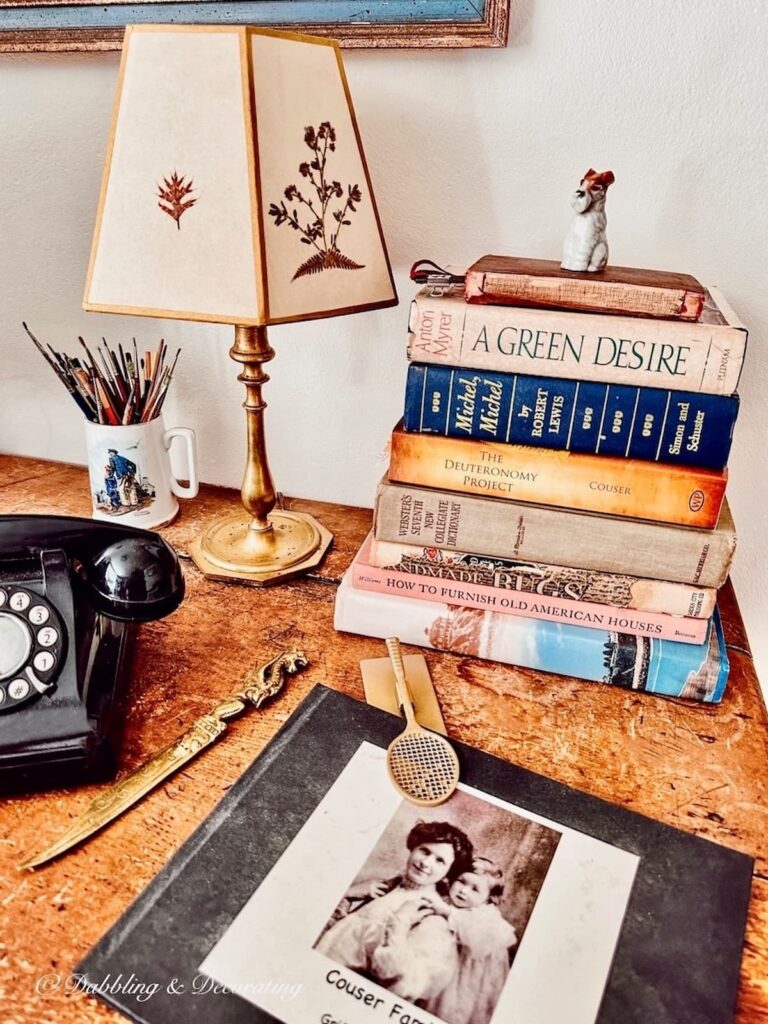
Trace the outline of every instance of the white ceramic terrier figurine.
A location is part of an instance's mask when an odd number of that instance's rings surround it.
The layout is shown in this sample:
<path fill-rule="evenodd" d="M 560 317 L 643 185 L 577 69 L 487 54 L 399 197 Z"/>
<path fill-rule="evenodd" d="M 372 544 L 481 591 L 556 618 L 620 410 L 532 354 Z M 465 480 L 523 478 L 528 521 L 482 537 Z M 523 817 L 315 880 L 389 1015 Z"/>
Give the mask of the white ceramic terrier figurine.
<path fill-rule="evenodd" d="M 576 212 L 565 240 L 561 268 L 568 271 L 597 272 L 604 270 L 608 259 L 608 246 L 605 232 L 606 226 L 605 201 L 608 187 L 615 181 L 612 171 L 597 172 L 590 168 L 581 181 L 570 203 Z"/>

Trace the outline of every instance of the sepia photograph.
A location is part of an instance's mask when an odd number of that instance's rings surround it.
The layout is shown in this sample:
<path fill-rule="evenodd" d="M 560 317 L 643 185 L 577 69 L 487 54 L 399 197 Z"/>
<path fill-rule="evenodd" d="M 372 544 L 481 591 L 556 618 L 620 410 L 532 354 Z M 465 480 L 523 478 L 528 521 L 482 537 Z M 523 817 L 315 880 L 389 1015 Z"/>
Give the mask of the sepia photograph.
<path fill-rule="evenodd" d="M 444 806 L 423 809 L 403 801 L 340 901 L 315 944 L 316 950 L 438 1017 L 447 1024 L 489 1024 L 559 840 L 560 833 L 464 792 L 458 792 Z"/>

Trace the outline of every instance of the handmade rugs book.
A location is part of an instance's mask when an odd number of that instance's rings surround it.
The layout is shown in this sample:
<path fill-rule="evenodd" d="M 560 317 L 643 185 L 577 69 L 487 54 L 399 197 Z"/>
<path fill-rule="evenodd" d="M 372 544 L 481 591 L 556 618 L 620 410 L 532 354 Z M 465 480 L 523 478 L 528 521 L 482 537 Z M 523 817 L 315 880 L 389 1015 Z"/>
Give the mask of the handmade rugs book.
<path fill-rule="evenodd" d="M 647 611 L 709 619 L 715 608 L 717 590 L 678 583 L 532 561 L 431 546 L 413 545 L 396 541 L 377 540 L 374 536 L 366 560 L 369 566 L 406 574 L 485 586 L 514 593 L 547 595 L 575 601 L 588 601 L 603 605 L 617 605 L 626 610 Z"/>
<path fill-rule="evenodd" d="M 649 637 L 690 644 L 704 644 L 709 638 L 710 623 L 708 618 L 660 612 L 653 608 L 640 611 L 606 601 L 598 604 L 572 592 L 562 596 L 546 590 L 527 592 L 473 580 L 463 570 L 451 571 L 443 563 L 444 573 L 424 573 L 428 566 L 424 564 L 395 568 L 376 566 L 371 559 L 372 537 L 369 535 L 348 569 L 354 588 L 390 596 L 399 595 L 437 603 L 498 612 L 530 619 L 561 623 L 568 622 L 586 628 L 616 630 L 638 637 Z"/>
<path fill-rule="evenodd" d="M 401 730 L 404 720 L 318 685 L 187 843 L 80 965 L 82 984 L 93 994 L 142 1024 L 247 1024 L 278 1021 L 287 1024 L 458 1024 L 468 1007 L 481 1024 L 689 1024 L 732 1020 L 752 871 L 751 858 L 669 827 L 457 743 L 462 775 L 459 791 L 439 808 L 419 808 L 402 801 L 387 780 L 385 748 Z M 114 985 L 118 974 L 134 984 Z"/>

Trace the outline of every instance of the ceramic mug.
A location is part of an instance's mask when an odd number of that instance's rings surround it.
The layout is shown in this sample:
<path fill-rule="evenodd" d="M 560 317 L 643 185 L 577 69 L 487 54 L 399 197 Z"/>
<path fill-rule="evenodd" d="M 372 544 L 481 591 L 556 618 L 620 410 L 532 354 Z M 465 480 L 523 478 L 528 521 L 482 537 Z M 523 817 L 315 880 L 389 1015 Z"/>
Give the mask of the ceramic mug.
<path fill-rule="evenodd" d="M 195 435 L 193 429 L 182 427 L 166 429 L 161 416 L 144 423 L 121 426 L 86 423 L 87 456 L 93 506 L 93 518 L 145 528 L 153 528 L 172 522 L 179 510 L 178 497 L 191 498 L 196 496 L 199 488 Z M 169 452 L 173 438 L 183 439 L 186 450 L 188 485 L 184 486 L 173 476 Z"/>

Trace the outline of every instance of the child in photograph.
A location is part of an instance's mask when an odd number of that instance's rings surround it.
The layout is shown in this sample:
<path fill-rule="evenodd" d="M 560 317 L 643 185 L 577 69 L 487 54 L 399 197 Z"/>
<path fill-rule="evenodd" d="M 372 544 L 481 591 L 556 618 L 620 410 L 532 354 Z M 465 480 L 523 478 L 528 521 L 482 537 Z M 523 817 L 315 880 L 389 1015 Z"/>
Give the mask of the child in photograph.
<path fill-rule="evenodd" d="M 420 1005 L 449 1024 L 489 1024 L 509 971 L 509 949 L 517 943 L 516 931 L 502 916 L 498 906 L 504 888 L 502 871 L 488 858 L 476 857 L 470 869 L 460 874 L 450 885 L 447 904 L 421 901 L 404 905 L 390 916 L 383 942 L 372 955 L 372 970 L 390 990 Z M 425 990 L 422 980 L 426 968 L 433 967 L 436 957 L 443 964 L 445 983 L 439 992 Z"/>
<path fill-rule="evenodd" d="M 445 989 L 434 999 L 427 1002 L 424 1007 L 450 1024 L 488 1024 L 494 1011 L 509 971 L 509 949 L 518 943 L 515 930 L 502 916 L 498 906 L 504 889 L 502 872 L 490 859 L 478 856 L 474 859 L 471 870 L 463 873 L 451 885 L 448 897 L 451 907 L 447 918 L 455 931 L 458 950 L 458 967 Z"/>

